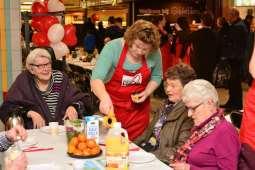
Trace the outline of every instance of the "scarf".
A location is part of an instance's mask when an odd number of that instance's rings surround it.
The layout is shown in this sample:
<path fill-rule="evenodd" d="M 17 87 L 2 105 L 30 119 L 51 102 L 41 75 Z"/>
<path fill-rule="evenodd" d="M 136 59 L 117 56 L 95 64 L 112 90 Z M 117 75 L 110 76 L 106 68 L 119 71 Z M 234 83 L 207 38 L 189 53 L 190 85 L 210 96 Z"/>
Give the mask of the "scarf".
<path fill-rule="evenodd" d="M 223 117 L 223 115 L 221 111 L 217 111 L 215 114 L 203 123 L 202 127 L 199 128 L 195 127 L 192 130 L 193 133 L 192 134 L 186 142 L 186 143 L 179 148 L 174 156 L 170 157 L 170 161 L 171 163 L 180 162 L 186 162 L 187 160 L 187 158 L 192 148 L 198 141 L 207 136 L 210 134 L 222 119 Z"/>
<path fill-rule="evenodd" d="M 168 99 L 164 104 L 160 111 L 160 115 L 158 120 L 155 125 L 153 129 L 153 133 L 157 141 L 158 144 L 160 140 L 160 133 L 162 128 L 166 121 L 167 114 L 171 112 L 173 108 L 174 104 L 174 103 L 169 101 Z"/>

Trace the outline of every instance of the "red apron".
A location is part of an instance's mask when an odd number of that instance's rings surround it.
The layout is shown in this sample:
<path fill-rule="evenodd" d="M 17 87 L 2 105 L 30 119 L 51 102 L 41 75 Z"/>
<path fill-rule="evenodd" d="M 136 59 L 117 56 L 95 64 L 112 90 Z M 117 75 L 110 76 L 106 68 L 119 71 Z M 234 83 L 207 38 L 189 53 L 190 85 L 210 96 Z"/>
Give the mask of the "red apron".
<path fill-rule="evenodd" d="M 123 69 L 123 64 L 126 58 L 128 48 L 126 44 L 125 44 L 121 53 L 120 58 L 114 73 L 110 81 L 106 85 L 106 89 L 110 96 L 113 103 L 115 115 L 117 120 L 121 122 L 123 128 L 127 130 L 130 140 L 133 140 L 142 134 L 147 127 L 149 123 L 150 104 L 149 97 L 142 103 L 134 103 L 131 99 L 131 94 L 143 91 L 146 87 L 149 81 L 150 81 L 151 73 L 150 69 L 147 66 L 145 57 L 143 56 L 142 65 L 137 71 L 133 72 L 128 71 Z"/>

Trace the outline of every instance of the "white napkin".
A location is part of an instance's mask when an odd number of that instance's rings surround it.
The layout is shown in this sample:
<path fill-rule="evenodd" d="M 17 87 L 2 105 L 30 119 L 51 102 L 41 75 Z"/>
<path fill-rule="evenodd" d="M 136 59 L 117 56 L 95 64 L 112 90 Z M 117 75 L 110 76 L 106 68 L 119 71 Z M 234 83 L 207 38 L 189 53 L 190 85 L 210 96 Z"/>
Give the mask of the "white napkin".
<path fill-rule="evenodd" d="M 28 165 L 27 170 L 61 170 L 60 167 L 53 163 L 48 163 L 46 164 L 40 164 Z"/>

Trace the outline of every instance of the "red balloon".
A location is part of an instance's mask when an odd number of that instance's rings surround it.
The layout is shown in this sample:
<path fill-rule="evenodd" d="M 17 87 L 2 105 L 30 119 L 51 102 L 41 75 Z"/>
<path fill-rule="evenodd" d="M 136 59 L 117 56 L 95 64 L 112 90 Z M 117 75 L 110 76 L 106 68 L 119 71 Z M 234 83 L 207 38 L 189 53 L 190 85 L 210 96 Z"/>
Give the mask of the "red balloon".
<path fill-rule="evenodd" d="M 31 9 L 32 13 L 32 14 L 41 13 L 47 13 L 48 12 L 47 7 L 43 4 L 45 3 L 38 2 L 34 2 L 32 5 L 32 11 Z"/>
<path fill-rule="evenodd" d="M 57 17 L 53 16 L 47 16 L 43 17 L 42 21 L 43 23 L 44 31 L 42 31 L 47 33 L 48 29 L 54 24 L 55 24 L 59 23 L 59 19 L 58 21 Z"/>
<path fill-rule="evenodd" d="M 31 22 L 31 26 L 36 30 L 39 32 L 44 32 L 43 19 L 43 17 L 33 17 Z"/>
<path fill-rule="evenodd" d="M 39 47 L 42 46 L 49 46 L 49 42 L 50 43 L 47 37 L 47 34 L 43 32 L 38 32 L 34 33 L 32 37 L 32 41 L 34 44 L 34 45 Z"/>
<path fill-rule="evenodd" d="M 31 26 L 39 32 L 43 32 L 47 33 L 48 29 L 54 24 L 59 23 L 59 19 L 58 21 L 57 17 L 53 16 L 45 16 L 41 17 L 33 17 L 31 22 Z"/>
<path fill-rule="evenodd" d="M 67 45 L 69 46 L 73 46 L 77 44 L 76 29 L 76 27 L 74 25 L 70 24 L 66 25 L 64 27 L 64 33 L 65 31 L 64 37 L 62 41 L 63 42 Z"/>

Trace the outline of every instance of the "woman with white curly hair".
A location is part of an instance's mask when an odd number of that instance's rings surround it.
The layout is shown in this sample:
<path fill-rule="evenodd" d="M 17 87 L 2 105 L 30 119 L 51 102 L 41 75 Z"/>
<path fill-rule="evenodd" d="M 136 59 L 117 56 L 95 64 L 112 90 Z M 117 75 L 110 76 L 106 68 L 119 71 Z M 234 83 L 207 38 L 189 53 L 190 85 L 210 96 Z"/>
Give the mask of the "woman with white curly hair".
<path fill-rule="evenodd" d="M 235 170 L 237 169 L 239 152 L 240 152 L 240 143 L 238 138 L 238 134 L 232 124 L 226 121 L 221 110 L 219 110 L 219 100 L 217 92 L 214 86 L 210 82 L 200 79 L 192 81 L 185 85 L 183 91 L 182 99 L 188 109 L 188 114 L 194 121 L 194 126 L 192 130 L 192 134 L 183 146 L 179 148 L 175 155 L 171 159 L 172 163 L 169 165 L 175 170 L 191 170 L 189 169 L 218 170 Z"/>
<path fill-rule="evenodd" d="M 28 113 L 20 115 L 23 117 L 25 126 L 27 128 L 39 128 L 48 124 L 49 122 L 56 121 L 63 125 L 63 119 L 67 118 L 72 120 L 78 118 L 78 114 L 81 116 L 85 108 L 83 102 L 85 95 L 69 84 L 68 77 L 59 71 L 52 70 L 52 61 L 51 56 L 47 50 L 42 48 L 36 48 L 30 52 L 26 59 L 26 70 L 21 73 L 16 79 L 9 90 L 8 94 L 6 99 L 0 108 L 0 117 L 3 122 L 6 122 L 10 116 L 10 112 L 15 108 L 22 107 L 26 109 Z"/>

